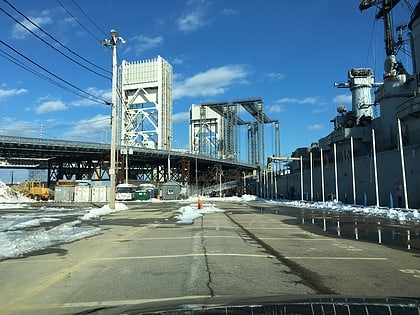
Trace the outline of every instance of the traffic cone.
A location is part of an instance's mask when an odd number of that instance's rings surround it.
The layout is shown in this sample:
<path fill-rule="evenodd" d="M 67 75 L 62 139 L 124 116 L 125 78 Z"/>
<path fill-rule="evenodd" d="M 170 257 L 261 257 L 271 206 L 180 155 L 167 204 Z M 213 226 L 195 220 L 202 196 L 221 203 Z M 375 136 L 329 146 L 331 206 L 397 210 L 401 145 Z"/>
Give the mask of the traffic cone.
<path fill-rule="evenodd" d="M 200 195 L 198 195 L 198 205 L 197 203 L 198 209 L 202 209 L 203 208 L 203 204 L 200 198 Z"/>

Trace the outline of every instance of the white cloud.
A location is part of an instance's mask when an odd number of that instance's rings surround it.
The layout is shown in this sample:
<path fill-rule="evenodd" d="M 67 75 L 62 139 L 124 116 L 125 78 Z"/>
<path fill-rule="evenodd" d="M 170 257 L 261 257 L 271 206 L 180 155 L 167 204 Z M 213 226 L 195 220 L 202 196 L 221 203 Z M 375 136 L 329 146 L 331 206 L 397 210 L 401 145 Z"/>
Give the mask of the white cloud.
<path fill-rule="evenodd" d="M 17 95 L 29 92 L 25 89 L 0 89 L 0 101 L 8 97 Z"/>
<path fill-rule="evenodd" d="M 191 12 L 182 16 L 177 20 L 178 28 L 182 31 L 192 31 L 197 29 L 203 26 L 204 25 L 204 21 L 202 19 L 202 15 L 200 12 L 196 11 L 195 12 Z"/>
<path fill-rule="evenodd" d="M 201 0 L 191 0 L 187 2 L 187 6 L 189 10 L 184 12 L 177 20 L 176 22 L 179 30 L 186 32 L 194 31 L 206 25 L 207 23 L 205 17 L 207 13 L 207 8 L 205 7 L 209 4 L 205 1 Z"/>
<path fill-rule="evenodd" d="M 143 35 L 137 35 L 139 36 L 132 37 L 130 40 L 133 44 L 136 54 L 158 47 L 163 44 L 163 39 L 165 39 L 161 36 L 151 37 Z"/>
<path fill-rule="evenodd" d="M 238 13 L 238 11 L 234 9 L 230 8 L 225 8 L 221 10 L 221 14 L 227 16 L 237 15 Z"/>
<path fill-rule="evenodd" d="M 268 107 L 267 112 L 270 113 L 279 113 L 284 111 L 284 108 L 279 104 L 274 104 L 276 105 L 272 105 Z"/>
<path fill-rule="evenodd" d="M 88 87 L 90 88 L 85 89 L 85 91 L 103 100 L 111 102 L 112 97 L 112 93 L 111 89 L 99 89 L 92 87 Z M 80 99 L 71 103 L 71 105 L 76 106 L 97 106 L 98 102 L 83 98 Z"/>
<path fill-rule="evenodd" d="M 180 122 L 184 122 L 189 121 L 190 116 L 189 112 L 181 112 L 172 115 L 172 121 L 175 123 Z"/>
<path fill-rule="evenodd" d="M 171 64 L 174 65 L 182 65 L 184 62 L 184 58 L 182 57 L 178 57 L 180 56 L 176 57 L 171 60 Z"/>
<path fill-rule="evenodd" d="M 27 35 L 31 34 L 23 27 L 19 24 L 15 24 L 11 32 L 11 36 L 16 39 L 24 39 Z M 48 11 L 43 11 L 43 16 L 33 17 L 29 17 L 31 21 L 32 21 L 36 24 L 41 27 L 44 25 L 50 24 L 52 21 L 52 19 L 44 14 L 48 14 Z M 20 22 L 23 25 L 28 29 L 34 32 L 35 33 L 37 33 L 38 29 L 31 23 L 27 20 L 24 20 Z"/>
<path fill-rule="evenodd" d="M 268 72 L 265 76 L 270 79 L 270 80 L 275 81 L 285 78 L 286 75 L 281 73 L 273 72 L 269 73 Z"/>
<path fill-rule="evenodd" d="M 51 112 L 55 112 L 65 110 L 68 108 L 62 101 L 47 101 L 37 106 L 36 111 L 39 114 Z"/>
<path fill-rule="evenodd" d="M 313 131 L 320 130 L 324 128 L 324 125 L 320 124 L 311 124 L 313 125 L 308 125 L 308 130 Z"/>
<path fill-rule="evenodd" d="M 295 98 L 283 98 L 278 100 L 277 103 L 292 103 L 299 104 L 315 104 L 317 100 L 317 98 L 315 97 L 309 97 L 301 99 Z"/>
<path fill-rule="evenodd" d="M 34 125 L 34 122 L 16 120 L 16 118 L 7 117 L 3 117 L 1 118 L 0 129 L 0 133 L 4 135 L 17 136 L 29 136 L 34 134 L 34 130 L 39 130 L 35 128 L 37 128 L 38 127 Z"/>
<path fill-rule="evenodd" d="M 352 96 L 348 94 L 341 94 L 343 95 L 338 95 L 333 98 L 333 103 L 340 104 L 351 104 L 352 102 Z"/>
<path fill-rule="evenodd" d="M 313 115 L 314 114 L 318 114 L 327 112 L 329 109 L 329 107 L 324 105 L 321 106 L 312 110 Z"/>
<path fill-rule="evenodd" d="M 72 129 L 68 132 L 63 135 L 68 138 L 81 137 L 86 138 L 98 136 L 96 138 L 100 139 L 103 133 L 103 129 L 108 129 L 110 125 L 110 116 L 108 115 L 99 114 L 91 118 L 85 119 L 78 121 Z"/>
<path fill-rule="evenodd" d="M 247 75 L 248 74 L 244 66 L 238 65 L 227 65 L 217 68 L 213 68 L 195 75 L 180 82 L 175 82 L 174 84 L 173 99 L 178 99 L 183 97 L 212 96 L 224 93 L 228 88 L 230 86 L 236 83 L 244 83 Z"/>

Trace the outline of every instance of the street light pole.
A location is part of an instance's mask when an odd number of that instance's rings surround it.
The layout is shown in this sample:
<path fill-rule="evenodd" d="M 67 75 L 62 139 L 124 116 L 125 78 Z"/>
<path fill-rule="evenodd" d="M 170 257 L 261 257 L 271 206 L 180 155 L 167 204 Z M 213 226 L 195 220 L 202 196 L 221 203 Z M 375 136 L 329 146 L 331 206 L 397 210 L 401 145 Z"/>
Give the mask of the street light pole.
<path fill-rule="evenodd" d="M 115 209 L 115 200 L 116 178 L 116 145 L 117 111 L 116 107 L 117 97 L 117 63 L 116 46 L 118 41 L 125 44 L 125 42 L 118 34 L 114 29 L 110 31 L 111 38 L 102 40 L 101 43 L 104 46 L 112 49 L 112 99 L 111 104 L 112 108 L 111 117 L 111 137 L 110 160 L 109 174 L 110 178 L 110 192 L 109 205 L 110 209 Z"/>

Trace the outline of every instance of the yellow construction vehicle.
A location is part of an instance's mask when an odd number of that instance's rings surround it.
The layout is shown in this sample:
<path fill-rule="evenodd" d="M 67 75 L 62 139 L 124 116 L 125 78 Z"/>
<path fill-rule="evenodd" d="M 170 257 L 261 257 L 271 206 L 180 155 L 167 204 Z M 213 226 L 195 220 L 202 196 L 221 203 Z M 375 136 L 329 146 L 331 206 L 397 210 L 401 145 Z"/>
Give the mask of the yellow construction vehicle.
<path fill-rule="evenodd" d="M 17 190 L 25 196 L 39 201 L 40 200 L 48 200 L 49 198 L 49 190 L 46 188 L 44 186 L 40 180 L 26 180 L 26 181 L 19 185 L 18 184 Z"/>

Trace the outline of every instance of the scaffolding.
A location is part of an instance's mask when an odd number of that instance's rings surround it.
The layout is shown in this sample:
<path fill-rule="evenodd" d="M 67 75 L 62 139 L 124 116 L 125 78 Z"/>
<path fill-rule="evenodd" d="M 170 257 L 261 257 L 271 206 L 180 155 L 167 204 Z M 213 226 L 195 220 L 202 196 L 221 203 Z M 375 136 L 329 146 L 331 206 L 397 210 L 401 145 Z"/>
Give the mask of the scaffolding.
<path fill-rule="evenodd" d="M 120 141 L 121 147 L 142 147 L 166 150 L 170 150 L 172 137 L 172 66 L 160 56 L 155 59 L 132 62 L 123 61 L 119 69 L 119 91 L 120 95 L 119 118 Z"/>

